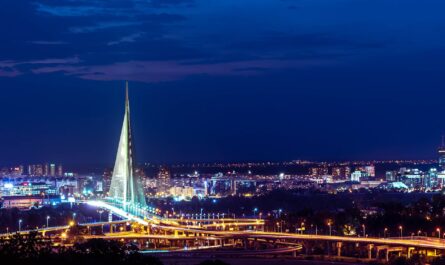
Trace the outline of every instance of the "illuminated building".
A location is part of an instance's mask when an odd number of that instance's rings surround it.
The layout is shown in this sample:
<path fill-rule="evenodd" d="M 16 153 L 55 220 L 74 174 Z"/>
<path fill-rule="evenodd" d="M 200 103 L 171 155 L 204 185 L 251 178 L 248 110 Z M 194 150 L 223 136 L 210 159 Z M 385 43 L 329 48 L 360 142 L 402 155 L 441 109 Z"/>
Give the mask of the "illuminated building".
<path fill-rule="evenodd" d="M 437 186 L 438 184 L 438 173 L 436 168 L 431 168 L 424 177 L 423 183 L 423 187 L 426 189 L 430 189 Z"/>
<path fill-rule="evenodd" d="M 332 167 L 331 170 L 331 174 L 334 179 L 346 178 L 346 177 L 350 176 L 351 172 L 350 171 L 350 167 L 344 166 L 346 167 Z"/>
<path fill-rule="evenodd" d="M 157 192 L 159 194 L 164 194 L 164 195 L 168 194 L 171 187 L 176 185 L 171 183 L 170 176 L 170 171 L 167 167 L 163 166 L 159 168 L 159 169 L 156 186 Z"/>
<path fill-rule="evenodd" d="M 52 177 L 56 176 L 56 165 L 54 164 L 50 164 L 50 169 L 49 176 L 54 176 Z"/>
<path fill-rule="evenodd" d="M 375 177 L 375 166 L 371 165 L 365 167 L 365 172 L 368 177 Z"/>
<path fill-rule="evenodd" d="M 192 198 L 195 194 L 193 187 L 171 187 L 170 190 L 170 195 L 174 197 L 181 198 L 188 198 L 188 199 Z"/>
<path fill-rule="evenodd" d="M 442 141 L 441 145 L 438 149 L 439 160 L 438 158 L 439 169 L 442 171 L 445 171 L 445 140 L 443 135 L 442 137 Z"/>
<path fill-rule="evenodd" d="M 106 169 L 103 174 L 102 177 L 103 185 L 103 189 L 105 193 L 108 193 L 110 188 L 112 175 L 112 170 L 110 169 Z"/>
<path fill-rule="evenodd" d="M 158 175 L 158 179 L 169 179 L 171 176 L 170 172 L 168 168 L 164 166 L 162 166 L 159 170 Z"/>
<path fill-rule="evenodd" d="M 46 176 L 50 176 L 49 164 L 47 162 L 44 166 L 44 170 L 43 175 Z"/>
<path fill-rule="evenodd" d="M 3 202 L 2 203 L 2 208 L 9 208 L 28 209 L 32 207 L 36 207 L 44 205 L 54 205 L 60 203 L 61 201 L 60 197 L 56 196 L 6 196 L 2 198 Z"/>
<path fill-rule="evenodd" d="M 403 174 L 399 177 L 401 182 L 402 182 L 407 186 L 410 188 L 421 188 L 424 180 L 424 173 L 418 169 L 406 169 Z"/>
<path fill-rule="evenodd" d="M 1 188 L 1 192 L 2 196 L 25 196 L 48 195 L 56 195 L 57 191 L 54 187 L 43 182 L 35 183 L 28 182 L 24 182 L 18 185 L 15 185 L 9 182 L 5 182 L 4 184 L 3 182 L 3 187 Z"/>
<path fill-rule="evenodd" d="M 34 176 L 43 176 L 44 174 L 43 167 L 40 163 L 39 165 L 35 165 L 35 169 Z"/>
<path fill-rule="evenodd" d="M 350 180 L 354 182 L 360 182 L 361 179 L 363 174 L 362 171 L 357 170 L 355 171 L 351 174 L 351 178 Z"/>
<path fill-rule="evenodd" d="M 11 167 L 10 173 L 13 175 L 20 176 L 24 174 L 24 168 L 21 164 L 20 166 L 16 166 L 12 168 Z M 6 171 L 4 175 L 8 174 L 8 172 L 7 173 Z"/>
<path fill-rule="evenodd" d="M 61 164 L 58 166 L 57 175 L 59 176 L 63 176 L 64 174 L 63 170 L 63 166 Z"/>
<path fill-rule="evenodd" d="M 349 166 L 345 166 L 347 167 L 344 167 L 344 176 L 346 177 L 350 176 L 351 172 L 351 168 Z"/>
<path fill-rule="evenodd" d="M 396 180 L 397 172 L 393 171 L 386 171 L 385 175 L 386 181 L 391 182 L 395 181 Z"/>
<path fill-rule="evenodd" d="M 310 168 L 309 174 L 312 176 L 319 176 L 328 175 L 329 172 L 328 167 L 312 167 L 314 168 Z"/>
<path fill-rule="evenodd" d="M 342 175 L 341 168 L 339 167 L 333 167 L 331 170 L 331 174 L 333 178 L 340 178 Z"/>

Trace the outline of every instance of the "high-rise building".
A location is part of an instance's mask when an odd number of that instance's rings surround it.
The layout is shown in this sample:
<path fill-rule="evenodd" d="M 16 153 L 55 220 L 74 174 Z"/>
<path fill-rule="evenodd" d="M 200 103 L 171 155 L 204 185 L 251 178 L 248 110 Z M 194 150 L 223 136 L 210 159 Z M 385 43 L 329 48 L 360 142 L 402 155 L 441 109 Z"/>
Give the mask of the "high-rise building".
<path fill-rule="evenodd" d="M 108 193 L 110 189 L 112 175 L 113 173 L 111 169 L 108 168 L 104 170 L 104 172 L 102 176 L 103 184 L 103 188 L 104 192 Z"/>
<path fill-rule="evenodd" d="M 63 170 L 63 166 L 60 164 L 59 163 L 57 170 L 57 176 L 63 176 L 64 174 Z"/>
<path fill-rule="evenodd" d="M 49 165 L 50 164 L 46 163 L 44 165 L 44 170 L 43 175 L 45 176 L 49 176 L 50 174 Z"/>
<path fill-rule="evenodd" d="M 50 167 L 49 176 L 54 176 L 52 177 L 56 176 L 56 165 L 54 164 L 50 164 Z"/>
<path fill-rule="evenodd" d="M 36 176 L 43 176 L 44 174 L 44 170 L 42 165 L 41 164 L 37 164 L 36 166 L 35 164 L 35 170 L 33 175 Z"/>
<path fill-rule="evenodd" d="M 441 145 L 438 149 L 438 153 L 439 157 L 438 160 L 439 168 L 441 171 L 445 171 L 445 139 L 443 135 L 442 137 L 442 141 Z"/>

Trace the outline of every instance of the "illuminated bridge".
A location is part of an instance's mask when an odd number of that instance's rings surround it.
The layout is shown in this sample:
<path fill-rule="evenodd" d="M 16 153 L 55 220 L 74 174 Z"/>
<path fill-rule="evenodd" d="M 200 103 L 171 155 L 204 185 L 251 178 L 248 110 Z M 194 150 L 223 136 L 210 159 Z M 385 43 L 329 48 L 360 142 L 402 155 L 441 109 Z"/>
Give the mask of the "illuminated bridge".
<path fill-rule="evenodd" d="M 85 228 L 89 232 L 81 235 L 81 239 L 102 238 L 108 240 L 117 240 L 138 245 L 142 251 L 147 251 L 164 255 L 175 255 L 179 253 L 190 253 L 220 255 L 224 253 L 230 256 L 243 255 L 276 255 L 293 254 L 312 255 L 315 248 L 322 249 L 325 254 L 338 257 L 352 255 L 370 259 L 387 259 L 392 253 L 410 256 L 415 253 L 431 256 L 445 254 L 445 240 L 422 237 L 400 238 L 378 238 L 337 236 L 263 232 L 264 220 L 258 219 L 237 219 L 233 218 L 201 219 L 164 218 L 158 215 L 154 208 L 147 205 L 142 187 L 141 181 L 135 172 L 134 165 L 132 137 L 130 123 L 130 108 L 127 83 L 124 119 L 110 189 L 110 197 L 103 200 L 94 200 L 83 202 L 96 207 L 106 209 L 111 213 L 120 217 L 119 221 L 82 224 L 77 224 L 76 227 Z M 60 238 L 61 243 L 74 241 L 78 236 L 71 238 L 68 233 L 74 224 L 69 226 L 51 227 L 28 231 L 21 231 L 17 233 L 25 235 L 36 232 L 46 235 L 51 234 L 56 238 Z M 91 229 L 98 226 L 110 226 L 109 233 L 93 234 Z M 0 238 L 10 238 L 11 234 L 0 234 Z"/>
<path fill-rule="evenodd" d="M 285 233 L 273 233 L 261 231 L 264 226 L 264 220 L 256 219 L 234 219 L 226 218 L 220 219 L 188 220 L 163 218 L 157 215 L 155 209 L 147 206 L 141 182 L 134 169 L 133 147 L 130 117 L 130 107 L 127 82 L 126 89 L 125 110 L 123 124 L 112 179 L 109 198 L 102 201 L 88 201 L 90 205 L 106 209 L 124 219 L 144 227 L 143 232 L 133 233 L 135 232 L 111 233 L 99 236 L 88 236 L 92 238 L 97 237 L 108 239 L 116 239 L 137 242 L 141 247 L 148 246 L 153 248 L 166 247 L 179 251 L 196 250 L 200 247 L 209 249 L 240 246 L 246 249 L 250 248 L 257 249 L 264 246 L 281 247 L 295 251 L 304 251 L 308 254 L 315 245 L 323 245 L 328 254 L 339 256 L 347 253 L 351 246 L 356 249 L 360 249 L 366 253 L 367 258 L 380 258 L 383 252 L 386 260 L 391 252 L 404 253 L 409 256 L 414 252 L 422 251 L 428 255 L 436 255 L 438 250 L 445 254 L 445 242 L 441 240 L 421 237 L 405 238 L 372 238 L 317 235 L 305 235 Z"/>

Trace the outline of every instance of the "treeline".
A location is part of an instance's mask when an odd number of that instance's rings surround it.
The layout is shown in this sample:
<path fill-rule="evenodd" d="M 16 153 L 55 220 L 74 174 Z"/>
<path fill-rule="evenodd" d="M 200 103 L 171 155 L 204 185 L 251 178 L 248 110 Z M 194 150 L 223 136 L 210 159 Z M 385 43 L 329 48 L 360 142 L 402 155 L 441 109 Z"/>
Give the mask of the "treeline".
<path fill-rule="evenodd" d="M 15 234 L 8 239 L 0 239 L 0 260 L 2 264 L 27 265 L 123 265 L 164 265 L 157 257 L 140 254 L 137 248 L 131 245 L 126 245 L 118 241 L 98 239 L 92 239 L 82 243 L 77 243 L 70 247 L 54 247 L 50 241 L 36 233 L 32 233 L 28 236 L 23 236 Z M 229 265 L 219 260 L 207 260 L 198 265 Z"/>
<path fill-rule="evenodd" d="M 435 195 L 418 199 L 408 203 L 401 201 L 387 200 L 389 201 L 372 201 L 372 198 L 365 204 L 351 197 L 349 204 L 343 205 L 339 205 L 334 209 L 319 209 L 307 207 L 297 211 L 283 211 L 280 215 L 273 214 L 267 216 L 268 230 L 275 230 L 279 227 L 286 231 L 293 232 L 302 231 L 298 229 L 304 228 L 304 233 L 313 233 L 326 234 L 331 233 L 337 235 L 386 237 L 413 236 L 420 236 L 439 237 L 444 238 L 445 226 L 445 196 L 442 194 L 435 194 Z M 325 203 L 336 205 L 336 200 Z"/>

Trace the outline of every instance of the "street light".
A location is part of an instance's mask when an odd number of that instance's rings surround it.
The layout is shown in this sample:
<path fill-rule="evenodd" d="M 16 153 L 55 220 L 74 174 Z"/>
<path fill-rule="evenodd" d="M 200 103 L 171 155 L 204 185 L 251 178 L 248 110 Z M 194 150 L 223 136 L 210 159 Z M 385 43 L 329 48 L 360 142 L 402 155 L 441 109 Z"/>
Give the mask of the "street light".
<path fill-rule="evenodd" d="M 49 222 L 50 216 L 47 216 L 46 219 L 46 226 L 48 229 L 49 225 Z"/>
<path fill-rule="evenodd" d="M 102 213 L 105 211 L 101 209 L 99 209 L 98 212 L 100 216 L 100 222 L 102 222 L 102 217 L 101 219 Z"/>
<path fill-rule="evenodd" d="M 72 214 L 73 218 L 73 221 L 75 221 L 76 215 L 76 213 L 74 213 Z"/>
<path fill-rule="evenodd" d="M 18 223 L 19 227 L 19 233 L 21 230 L 21 225 L 23 221 L 22 219 L 19 219 Z"/>
<path fill-rule="evenodd" d="M 332 226 L 330 225 L 332 225 L 330 221 L 327 223 L 329 227 L 329 236 L 332 236 Z"/>
<path fill-rule="evenodd" d="M 403 226 L 399 226 L 400 234 L 400 238 L 404 237 L 403 236 Z"/>
<path fill-rule="evenodd" d="M 386 235 L 388 228 L 385 227 L 384 230 L 383 236 L 385 239 Z"/>
<path fill-rule="evenodd" d="M 256 214 L 255 214 L 258 210 L 258 208 L 254 208 L 253 211 L 253 216 L 255 219 Z"/>
<path fill-rule="evenodd" d="M 438 233 L 438 237 L 440 240 L 441 236 L 441 230 L 442 229 L 438 228 L 436 230 Z"/>
<path fill-rule="evenodd" d="M 362 224 L 363 232 L 363 237 L 366 237 L 366 228 L 365 224 Z"/>

